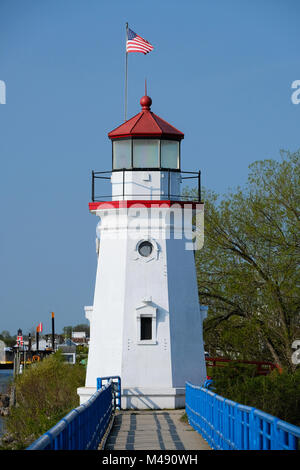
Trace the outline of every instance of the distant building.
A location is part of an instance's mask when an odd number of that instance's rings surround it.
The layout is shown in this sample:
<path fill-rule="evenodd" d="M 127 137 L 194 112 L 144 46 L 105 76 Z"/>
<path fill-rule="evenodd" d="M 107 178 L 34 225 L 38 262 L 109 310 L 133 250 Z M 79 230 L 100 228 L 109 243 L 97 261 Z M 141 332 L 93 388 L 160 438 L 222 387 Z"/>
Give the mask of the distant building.
<path fill-rule="evenodd" d="M 39 350 L 47 350 L 52 349 L 52 335 L 50 334 L 46 334 L 41 338 L 39 340 Z M 63 337 L 60 335 L 55 334 L 54 336 L 55 346 L 55 350 L 56 350 L 59 344 L 63 343 Z M 36 343 L 34 340 L 31 345 L 31 350 L 36 350 Z M 24 345 L 28 345 L 28 341 L 24 341 Z"/>
<path fill-rule="evenodd" d="M 54 334 L 55 344 L 60 344 L 64 342 L 64 339 L 63 335 L 55 334 L 55 336 Z M 52 334 L 50 333 L 48 333 L 44 335 L 43 336 L 51 346 L 52 348 Z"/>
<path fill-rule="evenodd" d="M 86 345 L 87 343 L 87 341 L 86 332 L 79 332 L 75 331 L 73 332 L 72 333 L 72 341 L 78 345 Z"/>
<path fill-rule="evenodd" d="M 86 332 L 79 332 L 75 331 L 73 332 L 72 333 L 72 338 L 76 338 L 77 339 L 82 338 L 86 338 Z"/>
<path fill-rule="evenodd" d="M 40 350 L 40 351 L 48 349 L 50 346 L 47 340 L 45 339 L 39 339 L 38 346 L 38 350 Z M 33 342 L 31 346 L 31 350 L 35 351 L 37 350 L 37 346 L 36 342 Z"/>
<path fill-rule="evenodd" d="M 67 362 L 71 364 L 75 364 L 76 360 L 76 343 L 71 340 L 72 339 L 68 339 L 62 344 L 58 345 L 57 349 L 61 351 L 63 356 L 64 356 L 65 362 Z"/>

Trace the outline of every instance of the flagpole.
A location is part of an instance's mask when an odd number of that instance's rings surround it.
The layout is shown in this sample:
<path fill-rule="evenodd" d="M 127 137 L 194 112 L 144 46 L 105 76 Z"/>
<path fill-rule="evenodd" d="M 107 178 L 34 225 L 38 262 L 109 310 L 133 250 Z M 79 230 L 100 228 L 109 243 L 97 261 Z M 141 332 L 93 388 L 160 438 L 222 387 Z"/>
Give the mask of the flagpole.
<path fill-rule="evenodd" d="M 126 53 L 125 66 L 125 122 L 127 119 L 127 96 L 128 78 L 128 55 L 127 50 L 128 32 L 128 23 L 126 23 L 126 42 L 125 49 Z"/>

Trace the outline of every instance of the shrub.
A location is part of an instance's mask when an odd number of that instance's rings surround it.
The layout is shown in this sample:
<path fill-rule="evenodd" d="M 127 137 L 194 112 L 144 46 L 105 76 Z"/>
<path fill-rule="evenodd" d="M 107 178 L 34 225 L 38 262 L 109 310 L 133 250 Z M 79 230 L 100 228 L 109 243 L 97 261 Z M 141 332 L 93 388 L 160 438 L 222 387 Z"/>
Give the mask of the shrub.
<path fill-rule="evenodd" d="M 293 373 L 289 373 L 284 370 L 280 375 L 276 369 L 266 376 L 255 376 L 255 371 L 251 370 L 251 366 L 239 364 L 231 364 L 227 367 L 221 368 L 215 368 L 213 376 L 213 385 L 216 393 L 239 403 L 257 408 L 292 424 L 300 426 L 300 368 Z"/>
<path fill-rule="evenodd" d="M 85 372 L 85 368 L 77 364 L 75 365 L 64 363 L 60 352 L 58 352 L 37 363 L 26 369 L 22 375 L 18 376 L 15 382 L 17 404 L 11 411 L 6 424 L 6 428 L 13 439 L 14 447 L 20 449 L 28 446 L 28 445 L 53 426 L 71 410 L 79 405 L 79 399 L 77 393 L 77 387 L 84 385 Z"/>
<path fill-rule="evenodd" d="M 89 350 L 87 346 L 79 345 L 76 349 L 76 363 L 78 363 L 86 366 L 88 355 L 88 350 Z"/>

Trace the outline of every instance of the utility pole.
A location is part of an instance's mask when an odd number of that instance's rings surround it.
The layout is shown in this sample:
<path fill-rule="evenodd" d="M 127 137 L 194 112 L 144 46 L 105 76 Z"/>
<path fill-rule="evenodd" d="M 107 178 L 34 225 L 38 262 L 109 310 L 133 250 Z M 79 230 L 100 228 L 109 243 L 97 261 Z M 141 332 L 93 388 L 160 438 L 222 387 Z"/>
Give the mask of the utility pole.
<path fill-rule="evenodd" d="M 54 353 L 55 350 L 55 316 L 53 311 L 52 313 L 52 347 Z"/>

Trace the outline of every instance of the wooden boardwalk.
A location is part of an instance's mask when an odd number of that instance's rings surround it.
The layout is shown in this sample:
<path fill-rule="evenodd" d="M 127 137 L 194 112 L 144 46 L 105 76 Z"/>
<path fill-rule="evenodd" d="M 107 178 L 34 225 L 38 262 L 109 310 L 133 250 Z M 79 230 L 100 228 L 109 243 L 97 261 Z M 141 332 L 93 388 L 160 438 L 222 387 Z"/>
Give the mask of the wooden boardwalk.
<path fill-rule="evenodd" d="M 152 410 L 146 411 L 132 410 L 116 412 L 114 423 L 105 445 L 105 450 L 211 450 L 206 441 L 187 423 L 181 421 L 180 418 L 184 415 L 184 410 Z"/>

